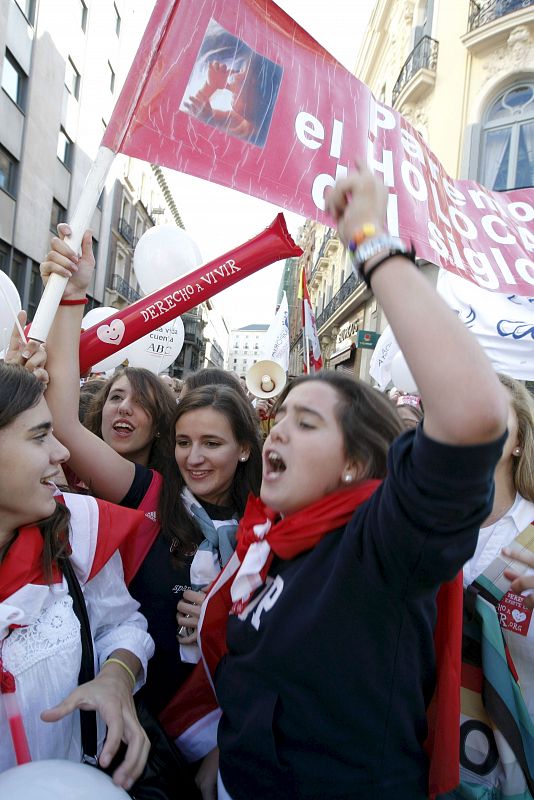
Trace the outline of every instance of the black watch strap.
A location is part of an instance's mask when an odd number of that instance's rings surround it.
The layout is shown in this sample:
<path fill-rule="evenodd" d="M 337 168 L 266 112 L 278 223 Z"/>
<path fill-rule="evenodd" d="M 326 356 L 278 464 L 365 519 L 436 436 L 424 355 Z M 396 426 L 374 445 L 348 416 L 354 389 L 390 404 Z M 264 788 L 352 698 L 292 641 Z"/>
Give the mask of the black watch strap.
<path fill-rule="evenodd" d="M 372 289 L 371 284 L 371 279 L 376 270 L 393 257 L 401 257 L 407 259 L 415 265 L 416 261 L 416 254 L 412 243 L 411 249 L 407 251 L 403 249 L 397 249 L 393 248 L 388 251 L 376 262 L 367 270 L 365 270 L 365 264 L 361 265 L 359 272 L 368 289 Z"/>

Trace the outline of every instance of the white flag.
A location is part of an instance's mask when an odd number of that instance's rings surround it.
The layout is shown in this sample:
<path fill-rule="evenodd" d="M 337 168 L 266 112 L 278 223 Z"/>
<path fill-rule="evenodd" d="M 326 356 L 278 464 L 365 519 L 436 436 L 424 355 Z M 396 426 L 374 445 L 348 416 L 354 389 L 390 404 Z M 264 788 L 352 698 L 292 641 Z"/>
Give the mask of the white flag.
<path fill-rule="evenodd" d="M 370 361 L 369 370 L 369 374 L 376 382 L 380 391 L 384 391 L 387 387 L 391 380 L 391 376 L 392 362 L 395 355 L 401 351 L 391 328 L 388 324 L 378 340 Z"/>
<path fill-rule="evenodd" d="M 284 291 L 282 300 L 274 318 L 265 335 L 262 351 L 261 359 L 275 361 L 281 365 L 283 369 L 287 372 L 289 365 L 289 355 L 290 347 L 289 338 L 288 305 L 287 298 Z"/>

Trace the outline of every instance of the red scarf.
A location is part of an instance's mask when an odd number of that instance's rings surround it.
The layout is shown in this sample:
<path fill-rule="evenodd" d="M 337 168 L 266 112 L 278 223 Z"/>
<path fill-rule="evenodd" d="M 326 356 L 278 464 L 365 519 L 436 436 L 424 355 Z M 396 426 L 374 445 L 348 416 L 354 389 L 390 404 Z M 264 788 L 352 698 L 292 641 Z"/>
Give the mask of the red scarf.
<path fill-rule="evenodd" d="M 336 491 L 284 518 L 280 518 L 279 514 L 266 506 L 258 497 L 250 497 L 238 529 L 236 552 L 225 568 L 213 583 L 203 608 L 199 640 L 203 658 L 212 677 L 220 660 L 226 652 L 226 622 L 233 605 L 231 594 L 232 583 L 244 560 L 250 546 L 257 542 L 268 542 L 270 553 L 259 575 L 257 586 L 264 584 L 274 556 L 287 560 L 311 549 L 327 534 L 347 524 L 357 508 L 370 497 L 379 485 L 381 481 L 373 480 L 364 482 L 353 488 Z M 271 527 L 264 536 L 259 536 L 255 530 L 256 526 L 263 526 L 267 519 L 271 522 Z M 245 607 L 248 597 L 238 605 L 238 614 Z"/>
<path fill-rule="evenodd" d="M 4 558 L 0 563 L 0 602 L 4 601 L 27 584 L 48 585 L 42 566 L 44 542 L 39 526 L 26 526 L 19 529 L 17 537 L 10 546 Z M 95 554 L 91 567 L 88 580 L 98 573 L 128 536 L 135 532 L 145 517 L 142 512 L 117 506 L 101 500 L 96 500 L 98 508 L 98 536 Z M 52 571 L 52 583 L 58 583 L 63 579 L 58 566 L 54 565 Z M 76 502 L 83 502 L 86 497 L 82 495 L 72 495 Z M 59 496 L 55 499 L 61 502 L 63 498 Z"/>
<path fill-rule="evenodd" d="M 271 551 L 261 571 L 259 585 L 264 584 L 274 555 L 282 559 L 290 559 L 313 548 L 325 535 L 347 524 L 357 508 L 371 496 L 381 482 L 374 480 L 362 483 L 352 489 L 343 489 L 324 497 L 303 509 L 282 519 L 257 498 L 250 497 L 238 530 L 236 553 L 223 571 L 213 583 L 204 606 L 199 636 L 203 659 L 212 679 L 219 661 L 226 652 L 226 623 L 232 608 L 231 587 L 250 546 L 259 541 L 267 541 Z M 434 637 L 436 657 L 436 688 L 428 713 L 429 733 L 425 747 L 430 757 L 429 795 L 433 797 L 451 790 L 459 783 L 459 739 L 461 644 L 463 591 L 460 573 L 455 580 L 442 586 L 439 591 L 437 601 L 438 615 Z M 272 524 L 264 536 L 258 536 L 255 526 L 263 527 L 267 519 Z M 239 613 L 246 604 L 247 598 L 235 609 Z"/>

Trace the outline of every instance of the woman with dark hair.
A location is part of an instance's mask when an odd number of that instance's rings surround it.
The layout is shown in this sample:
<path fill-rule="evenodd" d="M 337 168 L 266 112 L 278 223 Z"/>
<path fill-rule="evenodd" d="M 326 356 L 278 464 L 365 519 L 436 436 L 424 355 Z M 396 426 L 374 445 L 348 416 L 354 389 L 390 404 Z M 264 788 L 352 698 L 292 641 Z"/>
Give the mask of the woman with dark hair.
<path fill-rule="evenodd" d="M 105 379 L 98 378 L 94 378 L 84 382 L 80 388 L 79 411 L 79 417 L 81 424 L 85 424 L 86 415 L 92 405 L 94 397 L 100 393 L 105 382 Z"/>
<path fill-rule="evenodd" d="M 96 496 L 145 511 L 146 525 L 133 542 L 121 550 L 129 590 L 140 603 L 156 645 L 144 694 L 151 711 L 158 715 L 192 669 L 185 661 L 196 658 L 190 647 L 195 641 L 195 595 L 187 595 L 183 615 L 176 619 L 177 604 L 184 592 L 205 585 L 229 558 L 237 524 L 249 492 L 258 493 L 261 476 L 261 456 L 253 413 L 242 396 L 231 388 L 219 387 L 219 391 L 203 389 L 199 398 L 194 391 L 177 406 L 161 381 L 143 370 L 125 370 L 110 381 L 100 416 L 94 415 L 93 433 L 80 425 L 76 411 L 78 376 L 78 340 L 83 303 L 60 306 L 47 346 L 50 381 L 46 396 L 58 421 L 57 432 L 72 454 L 68 464 Z M 72 275 L 64 295 L 71 300 L 83 300 L 94 268 L 90 234 L 84 237 L 82 258 L 78 259 L 63 239 L 69 228 L 63 224 L 41 269 L 45 279 L 51 271 Z"/>
<path fill-rule="evenodd" d="M 199 622 L 199 644 L 222 711 L 217 738 L 220 752 L 217 797 L 222 800 L 315 798 L 337 800 L 423 800 L 436 790 L 436 761 L 441 769 L 439 790 L 452 787 L 457 748 L 447 755 L 450 728 L 436 731 L 437 748 L 430 764 L 423 746 L 428 733 L 426 712 L 438 681 L 438 721 L 459 695 L 459 686 L 446 687 L 460 669 L 436 669 L 449 652 L 444 625 L 436 627 L 438 587 L 455 578 L 475 549 L 479 527 L 492 507 L 494 469 L 502 451 L 508 402 L 491 366 L 474 338 L 416 270 L 410 250 L 388 234 L 385 225 L 387 195 L 382 184 L 364 168 L 339 181 L 325 200 L 343 241 L 355 252 L 355 263 L 384 310 L 420 390 L 426 412 L 423 424 L 391 441 L 401 428 L 390 403 L 364 384 L 328 372 L 297 380 L 284 390 L 277 405 L 274 424 L 264 445 L 261 498 L 250 502 L 240 523 L 235 554 L 209 591 Z M 203 797 L 213 796 L 215 775 L 203 781 Z M 461 584 L 456 580 L 448 592 L 461 601 Z"/>
<path fill-rule="evenodd" d="M 239 380 L 235 374 L 219 368 L 204 368 L 189 375 L 184 379 L 181 396 L 185 396 L 186 393 L 197 388 L 210 385 L 226 385 L 245 395 L 244 391 Z"/>
<path fill-rule="evenodd" d="M 124 367 L 105 382 L 87 410 L 84 422 L 85 427 L 104 441 L 118 453 L 128 460 L 155 469 L 161 469 L 168 446 L 166 436 L 162 438 L 161 431 L 168 432 L 175 409 L 173 398 L 157 376 L 145 368 Z"/>
<path fill-rule="evenodd" d="M 81 761 L 80 723 L 77 708 L 94 709 L 98 712 L 98 752 L 101 766 L 108 767 L 122 740 L 128 745 L 125 757 L 114 773 L 114 780 L 128 789 L 141 772 L 150 748 L 135 713 L 131 692 L 141 684 L 148 660 L 154 649 L 146 630 L 146 620 L 137 612 L 138 604 L 129 595 L 123 581 L 118 545 L 142 520 L 142 514 L 115 508 L 86 496 L 70 495 L 60 497 L 55 485 L 62 464 L 70 454 L 54 436 L 52 418 L 43 394 L 43 385 L 22 366 L 0 365 L 0 632 L 0 678 L 3 702 L 0 706 L 0 772 L 22 760 L 60 758 Z M 98 673 L 93 681 L 77 686 L 82 648 L 80 629 L 61 567 L 68 557 L 80 583 L 86 602 Z M 11 741 L 12 722 L 19 710 L 19 734 Z M 109 728 L 104 746 L 105 725 Z"/>

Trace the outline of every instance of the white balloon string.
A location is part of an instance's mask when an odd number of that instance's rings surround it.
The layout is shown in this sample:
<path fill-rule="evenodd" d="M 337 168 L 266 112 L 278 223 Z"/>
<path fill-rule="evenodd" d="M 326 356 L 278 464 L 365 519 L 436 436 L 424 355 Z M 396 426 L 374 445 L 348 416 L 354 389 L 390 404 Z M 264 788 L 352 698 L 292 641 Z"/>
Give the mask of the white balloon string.
<path fill-rule="evenodd" d="M 27 340 L 19 320 L 16 312 L 1 282 L 0 283 L 0 290 L 9 309 L 12 315 L 22 341 L 25 344 L 27 344 Z"/>

